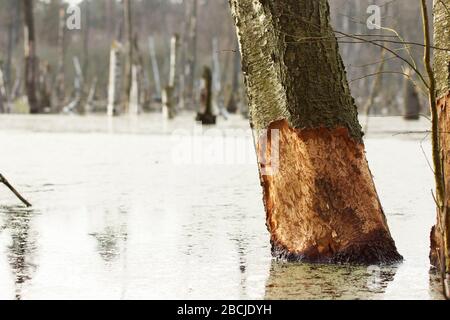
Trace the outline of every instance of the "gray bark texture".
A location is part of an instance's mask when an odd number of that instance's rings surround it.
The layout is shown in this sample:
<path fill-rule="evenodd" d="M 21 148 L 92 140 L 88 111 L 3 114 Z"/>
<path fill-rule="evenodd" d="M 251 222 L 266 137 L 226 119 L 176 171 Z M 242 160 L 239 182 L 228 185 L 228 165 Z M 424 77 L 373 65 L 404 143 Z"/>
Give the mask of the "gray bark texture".
<path fill-rule="evenodd" d="M 242 67 L 250 103 L 250 117 L 254 128 L 258 130 L 267 128 L 271 122 L 281 119 L 287 119 L 291 127 L 298 128 L 334 127 L 341 126 L 347 127 L 354 138 L 361 141 L 362 131 L 357 119 L 357 109 L 350 92 L 343 63 L 339 53 L 338 45 L 329 22 L 329 6 L 326 0 L 308 0 L 302 1 L 294 0 L 274 1 L 230 0 L 232 13 L 235 18 L 242 56 Z M 317 37 L 329 37 L 333 40 L 318 41 Z"/>

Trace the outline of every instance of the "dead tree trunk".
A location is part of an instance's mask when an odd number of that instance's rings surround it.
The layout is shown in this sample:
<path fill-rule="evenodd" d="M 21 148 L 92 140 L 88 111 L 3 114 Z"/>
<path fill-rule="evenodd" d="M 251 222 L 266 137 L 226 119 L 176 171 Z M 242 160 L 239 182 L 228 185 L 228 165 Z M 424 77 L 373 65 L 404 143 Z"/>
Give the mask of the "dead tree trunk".
<path fill-rule="evenodd" d="M 58 62 L 56 82 L 56 107 L 57 111 L 60 111 L 65 102 L 65 30 L 66 22 L 65 17 L 66 13 L 66 9 L 65 5 L 61 2 L 59 12 L 59 18 L 58 41 Z"/>
<path fill-rule="evenodd" d="M 227 111 L 233 114 L 237 112 L 239 103 L 240 91 L 240 78 L 241 74 L 240 72 L 241 64 L 241 60 L 238 43 L 236 46 L 236 52 L 234 53 L 233 64 L 232 83 L 231 90 L 227 104 Z"/>
<path fill-rule="evenodd" d="M 39 64 L 36 49 L 36 40 L 34 22 L 34 15 L 33 10 L 34 4 L 34 0 L 22 0 L 24 19 L 24 43 L 25 73 L 25 84 L 29 106 L 30 106 L 30 113 L 34 114 L 42 112 L 38 99 L 36 89 L 37 88 Z"/>
<path fill-rule="evenodd" d="M 404 120 L 419 120 L 420 116 L 421 106 L 419 95 L 413 82 L 410 78 L 405 78 L 404 81 Z M 411 76 L 413 70 L 407 69 L 406 73 Z"/>
<path fill-rule="evenodd" d="M 212 99 L 212 74 L 210 68 L 205 66 L 203 71 L 202 82 L 201 96 L 200 101 L 201 99 L 201 105 L 202 109 L 197 113 L 196 121 L 200 122 L 204 125 L 212 125 L 216 123 L 216 117 L 213 112 Z"/>
<path fill-rule="evenodd" d="M 329 6 L 327 0 L 286 0 L 272 1 L 230 0 L 242 49 L 242 61 L 250 107 L 251 123 L 256 135 L 255 139 L 263 189 L 268 228 L 271 234 L 272 253 L 275 257 L 291 261 L 371 264 L 396 262 L 402 259 L 390 234 L 386 219 L 378 197 L 366 159 L 361 129 L 357 116 L 357 109 L 350 93 L 342 60 L 339 54 L 338 45 L 329 22 Z M 310 38 L 316 39 L 310 42 L 300 42 Z"/>
<path fill-rule="evenodd" d="M 448 286 L 450 279 L 450 195 L 448 191 L 450 187 L 450 136 L 448 133 L 450 129 L 450 56 L 447 51 L 439 50 L 435 50 L 434 70 L 436 81 L 436 89 L 437 105 L 439 121 L 439 135 L 441 156 L 443 168 L 443 183 L 444 187 L 443 206 L 438 212 L 437 217 L 437 225 L 432 229 L 431 238 L 431 247 L 430 258 L 433 265 L 440 269 L 446 279 L 447 287 L 447 291 L 449 290 Z M 435 1 L 434 12 L 434 33 L 435 46 L 441 48 L 448 48 L 450 45 L 450 35 L 448 31 L 449 24 L 448 9 L 450 6 L 450 0 Z"/>
<path fill-rule="evenodd" d="M 156 51 L 154 37 L 152 36 L 153 37 L 149 37 L 149 48 L 151 60 L 152 69 L 155 86 L 156 95 L 155 100 L 157 100 L 161 99 L 162 90 L 161 87 L 161 81 L 160 76 L 159 67 L 156 55 Z"/>
<path fill-rule="evenodd" d="M 124 15 L 125 37 L 126 57 L 125 68 L 125 76 L 124 95 L 123 99 L 124 107 L 124 112 L 128 113 L 129 109 L 129 105 L 131 89 L 132 85 L 132 76 L 133 54 L 133 39 L 132 16 L 132 7 L 131 0 L 123 0 L 124 11 Z"/>
<path fill-rule="evenodd" d="M 118 114 L 120 106 L 121 78 L 122 73 L 121 72 L 121 46 L 118 42 L 114 41 L 111 47 L 110 56 L 110 60 L 108 90 L 108 101 L 107 112 L 108 116 L 113 116 Z"/>
<path fill-rule="evenodd" d="M 186 68 L 186 75 L 185 92 L 186 101 L 192 103 L 194 99 L 195 85 L 195 76 L 197 60 L 197 14 L 198 0 L 191 0 L 190 16 L 189 21 L 188 34 L 188 42 L 186 56 L 187 65 Z"/>
<path fill-rule="evenodd" d="M 221 80 L 222 77 L 221 72 L 219 53 L 219 43 L 217 37 L 214 37 L 212 43 L 212 52 L 213 72 L 212 77 L 213 75 L 213 105 L 215 110 L 218 110 L 219 114 L 225 118 L 229 117 L 228 116 L 227 112 L 224 106 L 223 91 Z"/>
<path fill-rule="evenodd" d="M 19 19 L 20 13 L 20 1 L 14 0 L 9 0 L 9 9 L 11 13 L 9 20 L 8 26 L 8 30 L 7 51 L 6 64 L 4 68 L 4 74 L 5 88 L 8 95 L 10 95 L 12 88 L 12 62 L 13 50 L 16 43 L 17 33 L 18 33 L 17 26 L 19 22 L 20 18 Z"/>
<path fill-rule="evenodd" d="M 174 34 L 171 39 L 170 52 L 170 61 L 169 82 L 164 91 L 162 97 L 163 113 L 166 118 L 172 119 L 175 115 L 175 104 L 176 106 L 175 97 L 175 93 L 177 76 L 177 72 L 178 66 L 177 68 L 179 45 L 179 34 Z"/>
<path fill-rule="evenodd" d="M 0 67 L 0 114 L 2 113 L 6 113 L 9 108 L 8 107 L 7 94 L 6 94 L 4 78 L 1 66 Z"/>
<path fill-rule="evenodd" d="M 83 69 L 82 69 L 84 77 L 86 80 L 86 84 L 88 79 L 89 61 L 89 48 L 90 30 L 91 24 L 90 20 L 91 10 L 90 5 L 91 1 L 85 1 L 84 6 L 85 4 L 85 27 L 82 29 L 84 30 L 83 37 Z"/>

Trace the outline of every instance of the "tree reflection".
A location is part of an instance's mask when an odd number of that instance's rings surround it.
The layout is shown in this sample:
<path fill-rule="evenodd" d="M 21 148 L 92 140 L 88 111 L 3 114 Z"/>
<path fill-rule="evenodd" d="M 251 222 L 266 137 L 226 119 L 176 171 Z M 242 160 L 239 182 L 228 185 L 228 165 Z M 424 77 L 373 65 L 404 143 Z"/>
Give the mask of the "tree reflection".
<path fill-rule="evenodd" d="M 30 281 L 38 266 L 34 262 L 35 255 L 37 248 L 36 237 L 37 239 L 36 233 L 33 231 L 31 222 L 36 214 L 33 209 L 20 207 L 0 207 L 0 213 L 3 217 L 4 223 L 2 229 L 8 233 L 11 238 L 11 242 L 8 248 L 7 258 L 12 270 L 15 286 L 15 298 L 20 301 L 22 298 L 23 289 L 28 281 Z"/>
<path fill-rule="evenodd" d="M 270 275 L 266 283 L 265 299 L 373 299 L 382 298 L 389 284 L 394 278 L 397 270 L 397 266 L 375 266 L 371 267 L 357 266 L 320 265 L 300 264 L 290 264 L 273 261 L 270 270 Z"/>

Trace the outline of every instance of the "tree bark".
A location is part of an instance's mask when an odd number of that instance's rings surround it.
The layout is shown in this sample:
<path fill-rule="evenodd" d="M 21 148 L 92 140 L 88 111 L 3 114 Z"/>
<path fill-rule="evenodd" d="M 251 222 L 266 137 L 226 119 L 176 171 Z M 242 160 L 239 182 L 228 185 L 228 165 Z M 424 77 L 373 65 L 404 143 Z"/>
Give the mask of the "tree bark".
<path fill-rule="evenodd" d="M 255 139 L 268 226 L 271 235 L 272 253 L 275 257 L 290 261 L 369 264 L 397 262 L 402 259 L 390 234 L 386 219 L 377 194 L 365 155 L 361 129 L 357 116 L 357 109 L 350 93 L 342 60 L 339 54 L 338 45 L 329 22 L 329 6 L 327 0 L 286 0 L 274 1 L 230 0 L 241 48 L 242 64 L 250 107 L 251 124 L 255 132 Z M 306 42 L 298 40 L 313 37 L 314 41 Z"/>
<path fill-rule="evenodd" d="M 442 210 L 438 209 L 436 226 L 433 227 L 431 235 L 431 246 L 430 259 L 432 264 L 439 269 L 446 276 L 448 285 L 450 270 L 450 195 L 447 190 L 450 186 L 450 136 L 448 133 L 450 129 L 450 56 L 449 52 L 442 50 L 435 50 L 434 65 L 434 71 L 436 82 L 436 88 L 437 106 L 439 122 L 439 130 L 440 150 L 442 162 L 444 179 L 444 193 Z M 450 36 L 448 31 L 450 27 L 449 11 L 450 5 L 450 0 L 441 0 L 434 3 L 434 31 L 435 47 L 444 48 L 450 47 Z"/>
<path fill-rule="evenodd" d="M 24 17 L 24 43 L 25 73 L 25 85 L 30 109 L 30 113 L 34 114 L 42 112 L 40 107 L 36 91 L 38 78 L 39 62 L 36 51 L 36 40 L 34 22 L 34 15 L 33 10 L 34 4 L 34 0 L 22 0 Z"/>

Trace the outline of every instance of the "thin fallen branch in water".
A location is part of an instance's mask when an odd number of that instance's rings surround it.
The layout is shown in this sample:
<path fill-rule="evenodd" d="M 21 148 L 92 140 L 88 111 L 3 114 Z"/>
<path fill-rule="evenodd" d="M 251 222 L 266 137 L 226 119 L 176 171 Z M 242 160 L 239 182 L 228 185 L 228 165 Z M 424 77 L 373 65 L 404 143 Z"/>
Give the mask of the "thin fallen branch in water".
<path fill-rule="evenodd" d="M 16 196 L 19 200 L 25 204 L 25 206 L 30 207 L 32 206 L 30 202 L 29 202 L 14 188 L 2 174 L 0 174 L 0 183 L 2 183 L 12 191 Z"/>

